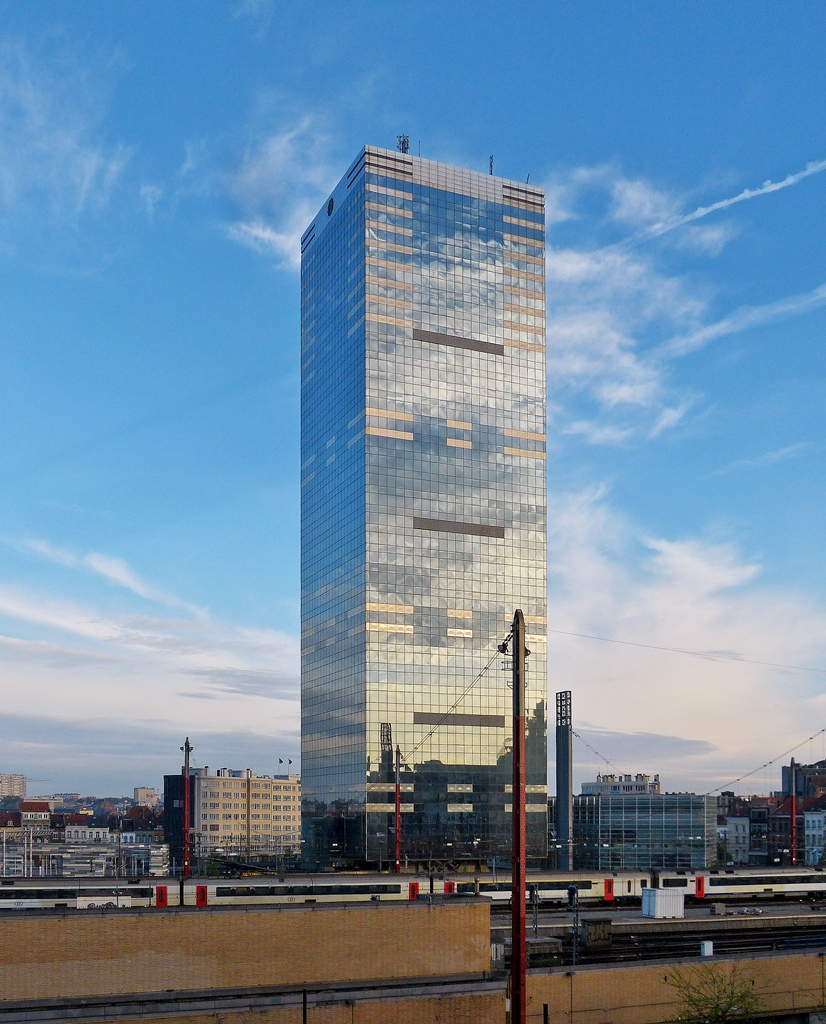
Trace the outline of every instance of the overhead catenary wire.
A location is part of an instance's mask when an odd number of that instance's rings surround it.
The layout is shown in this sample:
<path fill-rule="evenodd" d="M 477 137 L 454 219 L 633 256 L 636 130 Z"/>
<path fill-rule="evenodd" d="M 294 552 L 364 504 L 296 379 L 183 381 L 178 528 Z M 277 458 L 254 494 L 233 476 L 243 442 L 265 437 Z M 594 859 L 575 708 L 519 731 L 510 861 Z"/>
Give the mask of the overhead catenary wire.
<path fill-rule="evenodd" d="M 712 660 L 733 661 L 739 663 L 807 673 L 826 674 L 826 669 L 813 667 L 770 662 L 717 652 L 698 651 L 661 645 L 656 645 L 577 632 L 554 629 L 548 626 L 547 631 L 555 634 L 653 650 L 675 653 Z M 711 795 L 728 786 L 732 786 L 769 767 L 818 736 L 826 734 L 826 726 L 772 759 L 733 780 L 709 790 L 705 795 Z M 577 737 L 606 763 L 616 766 L 592 747 L 580 736 L 574 732 Z"/>
<path fill-rule="evenodd" d="M 716 787 L 702 795 L 711 795 L 726 787 L 734 785 L 741 781 L 754 775 L 792 753 L 801 746 L 822 734 L 826 733 L 826 727 L 804 739 L 787 750 L 761 765 L 733 780 Z"/>
<path fill-rule="evenodd" d="M 627 774 L 614 763 L 585 740 L 579 733 L 572 729 L 571 731 L 573 735 L 606 764 L 615 769 L 622 774 Z"/>
<path fill-rule="evenodd" d="M 766 667 L 776 668 L 793 671 L 822 674 L 826 674 L 826 668 L 819 668 L 770 662 L 742 657 L 738 655 L 712 651 L 697 651 L 661 645 L 656 645 L 583 633 L 556 629 L 548 627 L 548 633 L 587 639 L 603 642 L 652 650 L 676 653 L 711 660 L 720 660 Z"/>
<path fill-rule="evenodd" d="M 420 747 L 424 745 L 446 719 L 456 708 L 467 695 L 474 686 L 479 682 L 497 658 L 501 656 L 501 652 L 497 649 L 486 664 L 456 699 L 449 709 L 445 712 L 428 733 L 404 756 L 403 760 L 407 762 Z"/>

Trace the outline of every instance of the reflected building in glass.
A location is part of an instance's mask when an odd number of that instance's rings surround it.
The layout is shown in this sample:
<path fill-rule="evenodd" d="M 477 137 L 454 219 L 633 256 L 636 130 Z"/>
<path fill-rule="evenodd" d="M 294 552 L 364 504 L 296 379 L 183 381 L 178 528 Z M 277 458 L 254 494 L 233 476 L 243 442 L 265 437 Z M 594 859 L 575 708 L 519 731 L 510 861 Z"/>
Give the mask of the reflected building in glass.
<path fill-rule="evenodd" d="M 495 648 L 508 632 L 515 607 L 523 608 L 529 631 L 527 777 L 529 856 L 544 859 L 547 847 L 546 468 L 544 194 L 537 188 L 395 152 L 365 147 L 302 237 L 302 733 L 303 855 L 306 867 L 386 861 L 394 851 L 394 757 L 397 744 L 402 754 L 402 853 L 411 863 L 509 859 L 511 835 L 511 667 Z"/>

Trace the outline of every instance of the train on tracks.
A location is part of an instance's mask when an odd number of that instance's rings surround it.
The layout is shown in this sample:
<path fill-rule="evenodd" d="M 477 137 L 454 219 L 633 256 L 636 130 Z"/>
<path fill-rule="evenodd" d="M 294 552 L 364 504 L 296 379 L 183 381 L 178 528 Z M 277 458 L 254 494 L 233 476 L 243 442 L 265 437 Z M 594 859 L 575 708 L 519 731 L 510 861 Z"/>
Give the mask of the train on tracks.
<path fill-rule="evenodd" d="M 0 911 L 60 908 L 86 910 L 137 907 L 164 909 L 183 906 L 198 908 L 261 905 L 402 901 L 440 897 L 483 896 L 494 904 L 508 905 L 512 893 L 508 876 L 493 882 L 490 875 L 472 877 L 460 874 L 452 878 L 405 875 L 334 874 L 309 875 L 295 874 L 281 877 L 262 876 L 233 879 L 124 878 L 14 877 L 0 878 Z M 528 873 L 526 899 L 550 907 L 567 905 L 570 887 L 576 887 L 581 906 L 639 906 L 644 888 L 679 888 L 685 893 L 687 903 L 779 899 L 826 900 L 826 873 L 818 868 L 785 868 L 752 868 L 692 871 L 602 871 L 567 873 L 542 872 Z"/>

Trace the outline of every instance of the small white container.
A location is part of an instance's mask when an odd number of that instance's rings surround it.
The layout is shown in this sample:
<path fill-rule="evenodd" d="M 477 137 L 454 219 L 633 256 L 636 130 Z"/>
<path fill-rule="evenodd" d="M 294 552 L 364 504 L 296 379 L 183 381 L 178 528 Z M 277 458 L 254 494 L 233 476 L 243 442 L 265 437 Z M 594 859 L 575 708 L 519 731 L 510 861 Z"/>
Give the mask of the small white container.
<path fill-rule="evenodd" d="M 643 888 L 642 893 L 642 913 L 644 917 L 662 919 L 684 918 L 684 894 L 682 890 L 666 888 L 662 889 L 654 888 Z"/>
<path fill-rule="evenodd" d="M 713 941 L 707 940 L 701 942 L 700 947 L 700 953 L 701 957 L 713 957 Z"/>

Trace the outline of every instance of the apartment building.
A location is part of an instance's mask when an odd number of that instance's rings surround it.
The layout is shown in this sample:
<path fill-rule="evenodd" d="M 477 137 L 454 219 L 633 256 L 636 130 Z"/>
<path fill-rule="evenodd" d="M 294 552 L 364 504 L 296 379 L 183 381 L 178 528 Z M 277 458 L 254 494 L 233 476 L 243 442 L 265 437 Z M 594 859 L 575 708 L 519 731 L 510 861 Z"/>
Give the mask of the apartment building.
<path fill-rule="evenodd" d="M 26 796 L 27 780 L 25 775 L 0 773 L 0 799 L 8 797 L 19 797 L 23 798 Z"/>
<path fill-rule="evenodd" d="M 269 776 L 258 776 L 249 769 L 220 768 L 212 775 L 207 767 L 190 769 L 190 812 L 191 850 L 194 856 L 205 856 L 219 847 L 227 852 L 249 850 L 291 853 L 298 851 L 300 839 L 301 776 L 296 774 Z M 183 853 L 183 776 L 165 776 L 164 803 L 164 829 L 173 859 L 179 864 Z"/>

